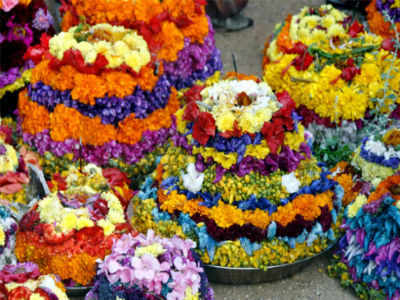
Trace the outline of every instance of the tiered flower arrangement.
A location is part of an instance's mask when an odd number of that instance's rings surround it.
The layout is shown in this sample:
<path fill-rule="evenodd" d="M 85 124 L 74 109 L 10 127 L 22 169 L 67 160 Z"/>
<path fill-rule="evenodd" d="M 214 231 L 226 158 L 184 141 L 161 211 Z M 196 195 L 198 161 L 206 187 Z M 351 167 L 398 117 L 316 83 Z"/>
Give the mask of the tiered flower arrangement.
<path fill-rule="evenodd" d="M 171 116 L 179 107 L 176 89 L 166 74 L 167 65 L 161 65 L 157 62 L 148 42 L 135 30 L 104 24 L 99 24 L 92 26 L 81 24 L 48 40 L 42 40 L 42 49 L 37 49 L 43 59 L 32 72 L 32 80 L 28 88 L 20 94 L 19 110 L 24 141 L 45 156 L 44 167 L 45 173 L 58 172 L 54 167 L 66 166 L 79 159 L 102 166 L 118 166 L 131 177 L 152 172 L 155 159 L 175 129 Z M 189 71 L 193 80 L 206 78 L 220 68 L 198 63 L 208 74 L 203 76 L 190 66 L 183 66 L 188 60 L 176 58 L 176 69 Z M 169 35 L 167 41 L 160 42 L 166 52 L 175 43 Z M 203 44 L 209 51 L 213 46 L 212 30 L 210 36 Z M 203 59 L 207 54 L 198 51 L 194 58 L 198 55 Z"/>
<path fill-rule="evenodd" d="M 0 200 L 5 200 L 12 203 L 27 204 L 31 199 L 27 193 L 27 188 L 30 180 L 27 165 L 29 163 L 33 165 L 39 165 L 39 159 L 36 154 L 29 151 L 23 146 L 18 152 L 15 147 L 10 144 L 15 141 L 13 137 L 13 129 L 7 125 L 0 125 Z"/>
<path fill-rule="evenodd" d="M 396 31 L 399 32 L 400 28 L 400 5 L 398 1 L 392 0 L 372 0 L 366 9 L 367 15 L 368 24 L 371 31 L 386 38 L 392 38 L 396 36 L 396 33 L 392 25 L 396 26 Z"/>
<path fill-rule="evenodd" d="M 129 234 L 123 236 L 114 243 L 111 254 L 99 263 L 98 275 L 94 286 L 84 299 L 89 300 L 125 299 L 129 300 L 160 299 L 172 299 L 193 300 L 202 299 L 213 300 L 214 296 L 198 257 L 194 251 L 195 243 L 190 240 L 183 240 L 175 236 L 171 239 L 157 237 L 151 229 L 146 235 L 141 234 L 135 237 Z"/>
<path fill-rule="evenodd" d="M 62 174 L 54 174 L 53 180 L 49 183 L 52 193 L 40 201 L 22 218 L 16 239 L 15 253 L 18 260 L 24 262 L 31 261 L 37 263 L 42 274 L 56 274 L 69 285 L 87 285 L 91 283 L 96 273 L 96 260 L 101 259 L 110 253 L 113 239 L 120 237 L 124 233 L 130 231 L 131 227 L 126 223 L 125 209 L 133 193 L 128 187 L 129 181 L 123 173 L 116 169 L 101 169 L 90 163 L 81 170 L 72 167 L 69 171 Z"/>
<path fill-rule="evenodd" d="M 176 234 L 193 239 L 197 244 L 197 250 L 204 263 L 224 266 L 264 268 L 268 266 L 294 262 L 299 259 L 311 256 L 325 249 L 336 237 L 336 231 L 339 223 L 343 190 L 336 182 L 328 178 L 328 173 L 322 172 L 307 143 L 303 126 L 299 123 L 295 110 L 295 104 L 286 91 L 274 95 L 267 83 L 260 83 L 257 78 L 232 73 L 226 80 L 222 80 L 210 86 L 195 86 L 184 94 L 186 105 L 176 113 L 178 134 L 173 139 L 176 145 L 168 149 L 153 175 L 147 178 L 141 190 L 133 200 L 134 217 L 132 221 L 136 229 L 143 232 L 150 227 L 162 235 L 171 236 Z"/>
<path fill-rule="evenodd" d="M 400 129 L 394 128 L 389 130 L 388 130 L 382 134 L 378 134 L 364 138 L 360 147 L 359 146 L 354 155 L 352 162 L 353 166 L 360 170 L 362 175 L 362 179 L 370 183 L 376 187 L 381 181 L 394 174 L 400 171 Z"/>
<path fill-rule="evenodd" d="M 339 243 L 339 249 L 334 258 L 334 263 L 328 269 L 331 276 L 339 278 L 342 285 L 353 288 L 361 299 L 398 299 L 400 295 L 399 265 L 400 249 L 400 228 L 399 224 L 400 216 L 399 206 L 400 194 L 400 175 L 393 175 L 380 183 L 377 188 L 368 198 L 364 195 L 359 195 L 354 203 L 346 208 L 343 227 L 346 231 Z"/>
<path fill-rule="evenodd" d="M 17 263 L 19 264 L 5 266 L 0 272 L 0 299 L 17 300 L 40 300 L 44 299 L 59 300 L 68 300 L 64 286 L 54 275 L 41 275 L 38 266 L 32 263 Z"/>
<path fill-rule="evenodd" d="M 16 263 L 16 259 L 14 254 L 15 240 L 15 235 L 17 231 L 18 225 L 15 219 L 14 219 L 10 210 L 6 205 L 0 205 L 0 270 L 6 265 Z"/>
<path fill-rule="evenodd" d="M 400 62 L 394 53 L 394 43 L 383 41 L 381 37 L 366 32 L 362 24 L 329 5 L 324 5 L 319 8 L 304 7 L 298 15 L 290 16 L 279 26 L 271 39 L 267 41 L 264 60 L 264 79 L 277 91 L 287 90 L 296 102 L 296 109 L 307 129 L 313 133 L 316 145 L 314 150 L 317 156 L 330 165 L 348 159 L 366 132 L 360 135 L 361 129 L 366 130 L 374 124 L 383 125 L 375 119 L 384 114 L 389 115 L 398 105 L 398 84 L 400 76 L 395 70 L 400 66 Z M 396 113 L 390 117 L 397 117 Z"/>
<path fill-rule="evenodd" d="M 23 87 L 30 77 L 30 70 L 34 64 L 30 59 L 24 60 L 23 58 L 25 53 L 30 46 L 39 43 L 41 34 L 45 32 L 51 34 L 54 32 L 53 25 L 53 19 L 47 9 L 45 2 L 42 0 L 13 0 L 9 1 L 3 0 L 0 3 L 0 50 L 2 58 L 0 61 L 0 99 L 4 96 L 6 92 L 13 92 Z"/>

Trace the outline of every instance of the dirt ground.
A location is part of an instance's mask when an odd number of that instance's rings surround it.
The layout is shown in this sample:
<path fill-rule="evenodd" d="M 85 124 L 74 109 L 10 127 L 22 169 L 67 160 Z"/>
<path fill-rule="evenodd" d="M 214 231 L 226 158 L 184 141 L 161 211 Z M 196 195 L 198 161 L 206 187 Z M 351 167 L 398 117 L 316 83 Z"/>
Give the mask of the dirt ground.
<path fill-rule="evenodd" d="M 253 27 L 240 32 L 225 32 L 217 30 L 216 39 L 217 47 L 221 50 L 224 64 L 225 71 L 233 71 L 232 54 L 235 54 L 239 72 L 261 76 L 262 51 L 266 37 L 273 32 L 275 24 L 282 21 L 289 13 L 295 14 L 305 5 L 309 6 L 322 4 L 323 0 L 250 0 L 248 5 L 244 11 L 244 14 L 254 19 L 255 23 Z M 328 277 L 325 271 L 329 257 L 321 257 L 297 274 L 290 278 L 276 282 L 254 285 L 233 286 L 213 284 L 216 300 L 239 300 L 243 299 L 260 300 L 315 300 L 319 299 L 328 300 L 348 300 L 357 299 L 352 293 L 341 288 L 337 281 Z M 76 300 L 84 299 L 76 297 L 71 299 Z"/>

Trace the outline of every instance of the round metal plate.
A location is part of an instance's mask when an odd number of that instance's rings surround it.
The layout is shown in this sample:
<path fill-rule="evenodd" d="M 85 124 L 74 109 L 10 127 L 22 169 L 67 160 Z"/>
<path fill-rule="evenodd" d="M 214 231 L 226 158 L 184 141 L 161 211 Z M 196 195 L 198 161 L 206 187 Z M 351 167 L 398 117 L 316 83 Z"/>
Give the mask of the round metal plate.
<path fill-rule="evenodd" d="M 254 268 L 240 268 L 224 267 L 212 265 L 204 265 L 204 268 L 210 282 L 225 284 L 233 284 L 237 285 L 244 284 L 255 284 L 279 280 L 292 275 L 298 272 L 316 258 L 323 255 L 331 250 L 335 246 L 336 242 L 333 243 L 323 251 L 311 257 L 299 260 L 291 264 L 286 264 L 271 266 L 266 269 L 266 270 Z"/>
<path fill-rule="evenodd" d="M 73 297 L 85 296 L 89 291 L 92 287 L 91 286 L 87 287 L 81 286 L 83 287 L 68 287 L 66 288 L 66 292 L 68 296 Z"/>

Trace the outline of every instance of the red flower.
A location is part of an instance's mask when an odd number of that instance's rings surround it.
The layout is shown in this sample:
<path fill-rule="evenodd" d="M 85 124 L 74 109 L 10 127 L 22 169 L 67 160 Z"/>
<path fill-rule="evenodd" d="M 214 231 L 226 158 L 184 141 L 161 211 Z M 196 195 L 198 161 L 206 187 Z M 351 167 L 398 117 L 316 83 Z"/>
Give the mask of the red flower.
<path fill-rule="evenodd" d="M 40 216 L 38 212 L 37 212 L 35 208 L 34 208 L 28 212 L 28 213 L 24 215 L 20 222 L 19 226 L 19 230 L 23 231 L 31 231 L 40 221 Z"/>
<path fill-rule="evenodd" d="M 285 131 L 283 125 L 282 119 L 281 118 L 277 118 L 269 122 L 264 123 L 264 125 L 261 131 L 269 147 L 272 154 L 276 154 L 279 147 L 283 144 Z"/>
<path fill-rule="evenodd" d="M 352 24 L 349 28 L 349 32 L 348 30 L 349 35 L 353 38 L 355 38 L 359 33 L 364 31 L 364 28 L 362 24 L 360 24 L 357 20 L 352 23 Z"/>
<path fill-rule="evenodd" d="M 102 172 L 103 176 L 107 179 L 108 183 L 112 186 L 117 186 L 122 187 L 126 184 L 130 185 L 130 181 L 126 174 L 116 168 L 106 168 L 108 169 L 103 169 Z"/>
<path fill-rule="evenodd" d="M 307 51 L 307 46 L 301 42 L 296 42 L 294 46 L 286 51 L 289 54 L 295 54 L 304 55 Z"/>
<path fill-rule="evenodd" d="M 221 136 L 225 138 L 238 137 L 242 136 L 242 132 L 238 125 L 237 121 L 235 119 L 234 124 L 234 129 L 231 131 L 227 131 L 220 133 Z"/>
<path fill-rule="evenodd" d="M 349 58 L 346 63 L 347 66 L 342 70 L 341 77 L 343 80 L 350 81 L 358 74 L 361 72 L 359 68 L 354 64 L 354 60 L 351 58 Z"/>
<path fill-rule="evenodd" d="M 187 104 L 183 115 L 183 119 L 191 122 L 195 121 L 199 116 L 200 115 L 200 111 L 196 102 L 194 101 L 192 101 Z"/>
<path fill-rule="evenodd" d="M 184 93 L 184 96 L 186 103 L 189 103 L 193 101 L 201 101 L 202 97 L 201 96 L 201 92 L 205 87 L 206 86 L 194 85 L 193 87 L 188 90 Z"/>
<path fill-rule="evenodd" d="M 18 287 L 9 292 L 8 299 L 11 300 L 29 300 L 30 297 L 32 293 L 31 292 L 28 288 L 21 286 Z"/>
<path fill-rule="evenodd" d="M 308 68 L 312 63 L 314 59 L 315 58 L 308 53 L 304 53 L 306 54 L 300 55 L 293 60 L 293 64 L 295 67 L 297 71 L 303 71 L 308 69 Z"/>
<path fill-rule="evenodd" d="M 395 49 L 394 44 L 395 46 L 395 43 L 393 39 L 391 38 L 386 38 L 382 43 L 382 49 L 389 51 L 394 51 Z"/>
<path fill-rule="evenodd" d="M 62 233 L 57 233 L 55 230 L 54 226 L 51 224 L 43 224 L 43 223 L 38 225 L 35 229 L 35 231 L 41 231 L 42 234 L 44 238 L 47 243 L 52 245 L 55 244 L 60 244 L 64 242 L 70 238 L 74 235 L 74 230 L 72 230 L 66 234 Z"/>
<path fill-rule="evenodd" d="M 35 64 L 38 64 L 42 59 L 44 55 L 48 53 L 49 47 L 49 41 L 51 37 L 44 33 L 43 35 L 42 33 L 40 40 L 40 44 L 33 46 L 29 47 L 24 55 L 23 60 L 27 60 L 31 59 Z"/>
<path fill-rule="evenodd" d="M 9 295 L 8 291 L 5 285 L 6 284 L 0 283 L 0 300 L 5 300 L 9 299 L 8 295 Z"/>
<path fill-rule="evenodd" d="M 198 116 L 198 117 L 193 127 L 193 138 L 197 140 L 200 144 L 205 145 L 208 141 L 210 137 L 215 135 L 216 128 L 215 123 L 215 121 L 213 117 L 210 113 L 206 112 L 201 112 Z"/>
<path fill-rule="evenodd" d="M 51 300 L 51 299 L 48 293 L 44 290 L 40 288 L 36 288 L 34 292 L 34 293 L 38 294 L 43 298 L 46 300 Z"/>

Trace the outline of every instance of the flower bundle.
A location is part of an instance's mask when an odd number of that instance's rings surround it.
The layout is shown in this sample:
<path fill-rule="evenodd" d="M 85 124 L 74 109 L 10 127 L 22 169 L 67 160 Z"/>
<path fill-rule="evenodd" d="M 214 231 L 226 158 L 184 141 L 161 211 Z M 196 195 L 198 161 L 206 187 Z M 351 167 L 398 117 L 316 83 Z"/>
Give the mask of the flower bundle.
<path fill-rule="evenodd" d="M 263 268 L 267 266 L 293 262 L 320 252 L 336 237 L 335 231 L 339 222 L 343 189 L 320 169 L 308 146 L 303 126 L 298 122 L 294 103 L 287 92 L 274 94 L 268 85 L 250 77 L 236 75 L 209 86 L 195 86 L 184 94 L 186 105 L 176 113 L 178 134 L 173 137 L 175 146 L 169 148 L 152 176 L 147 178 L 140 191 L 134 198 L 134 227 L 140 231 L 151 228 L 164 235 L 178 234 L 183 237 L 188 237 L 197 242 L 197 250 L 203 262 L 222 266 Z"/>
<path fill-rule="evenodd" d="M 5 205 L 0 205 L 0 270 L 6 265 L 16 263 L 16 259 L 14 254 L 15 240 L 15 235 L 17 231 L 18 225 L 16 221 L 13 217 L 11 212 Z"/>
<path fill-rule="evenodd" d="M 183 240 L 175 236 L 169 239 L 156 236 L 150 229 L 146 235 L 140 234 L 135 237 L 129 234 L 124 235 L 114 242 L 111 253 L 99 264 L 97 278 L 93 288 L 86 296 L 85 300 L 103 300 L 116 298 L 121 299 L 174 299 L 190 300 L 203 299 L 214 299 L 213 293 L 198 257 L 194 251 L 195 243 L 190 240 Z"/>
<path fill-rule="evenodd" d="M 123 233 L 131 231 L 131 227 L 126 223 L 125 210 L 127 204 L 133 193 L 129 188 L 129 181 L 123 173 L 116 169 L 100 169 L 94 165 L 89 164 L 80 171 L 73 167 L 67 172 L 63 174 L 55 174 L 49 183 L 52 193 L 38 202 L 21 220 L 19 230 L 16 237 L 16 244 L 15 253 L 19 261 L 32 261 L 38 264 L 40 271 L 44 274 L 56 274 L 70 284 L 88 285 L 92 282 L 96 271 L 96 260 L 104 258 L 110 252 L 114 237 L 118 238 Z"/>
<path fill-rule="evenodd" d="M 353 166 L 361 171 L 362 179 L 370 183 L 376 187 L 384 179 L 396 173 L 400 170 L 400 129 L 396 128 L 392 128 L 381 134 L 364 138 L 361 145 L 357 149 L 354 154 L 352 162 Z"/>
<path fill-rule="evenodd" d="M 21 88 L 29 81 L 30 75 L 29 69 L 33 67 L 33 63 L 30 59 L 24 60 L 23 58 L 25 53 L 30 46 L 39 42 L 41 34 L 45 32 L 51 34 L 54 32 L 53 25 L 53 19 L 47 9 L 45 2 L 42 0 L 2 0 L 0 3 L 0 51 L 3 58 L 8 58 L 0 60 L 0 99 L 4 96 L 6 92 L 12 92 Z"/>
<path fill-rule="evenodd" d="M 54 275 L 41 275 L 38 266 L 32 263 L 17 263 L 19 264 L 9 265 L 0 270 L 0 293 L 1 299 L 16 300 L 40 300 L 45 299 L 64 300 L 68 300 L 64 286 Z"/>
<path fill-rule="evenodd" d="M 166 73 L 167 65 L 159 64 L 154 57 L 154 53 L 145 38 L 135 30 L 107 24 L 88 25 L 81 24 L 49 39 L 43 39 L 40 47 L 35 51 L 39 63 L 32 71 L 32 80 L 27 89 L 20 94 L 19 105 L 19 113 L 24 142 L 31 146 L 42 155 L 46 153 L 61 166 L 82 160 L 102 166 L 120 167 L 129 169 L 129 177 L 147 174 L 154 169 L 155 158 L 175 130 L 172 115 L 179 107 L 176 87 L 173 80 Z M 190 68 L 188 85 L 197 80 L 204 80 L 218 70 L 220 65 L 207 67 L 205 61 L 199 70 Z M 213 33 L 210 28 L 210 41 L 201 46 L 209 50 Z M 192 56 L 204 58 L 207 53 L 200 53 Z M 48 170 L 45 164 L 44 170 L 49 175 L 53 170 Z M 177 65 L 178 70 L 185 67 Z"/>
<path fill-rule="evenodd" d="M 392 51 L 393 47 L 378 36 L 368 33 L 358 21 L 329 5 L 324 5 L 319 8 L 304 7 L 298 15 L 290 16 L 278 27 L 272 38 L 267 41 L 264 60 L 264 78 L 276 91 L 287 90 L 295 101 L 297 113 L 302 117 L 302 123 L 314 135 L 316 143 L 316 155 L 332 166 L 342 160 L 348 160 L 358 143 L 360 130 L 377 115 L 388 114 L 398 106 L 398 91 L 397 86 L 400 76 L 394 70 L 399 66 L 400 62 Z"/>
<path fill-rule="evenodd" d="M 331 276 L 339 278 L 342 285 L 353 288 L 362 299 L 396 299 L 400 298 L 399 263 L 400 244 L 399 233 L 399 221 L 400 217 L 399 206 L 399 193 L 400 175 L 394 175 L 381 182 L 376 189 L 368 198 L 364 195 L 358 196 L 355 202 L 346 208 L 343 224 L 346 233 L 339 242 L 339 249 L 335 256 L 334 262 L 328 269 Z"/>
<path fill-rule="evenodd" d="M 366 9 L 367 15 L 367 19 L 370 30 L 376 34 L 380 35 L 385 38 L 391 38 L 395 37 L 395 32 L 392 27 L 392 22 L 398 32 L 400 29 L 400 5 L 397 1 L 391 0 L 386 1 L 380 0 L 372 0 L 369 4 Z"/>

